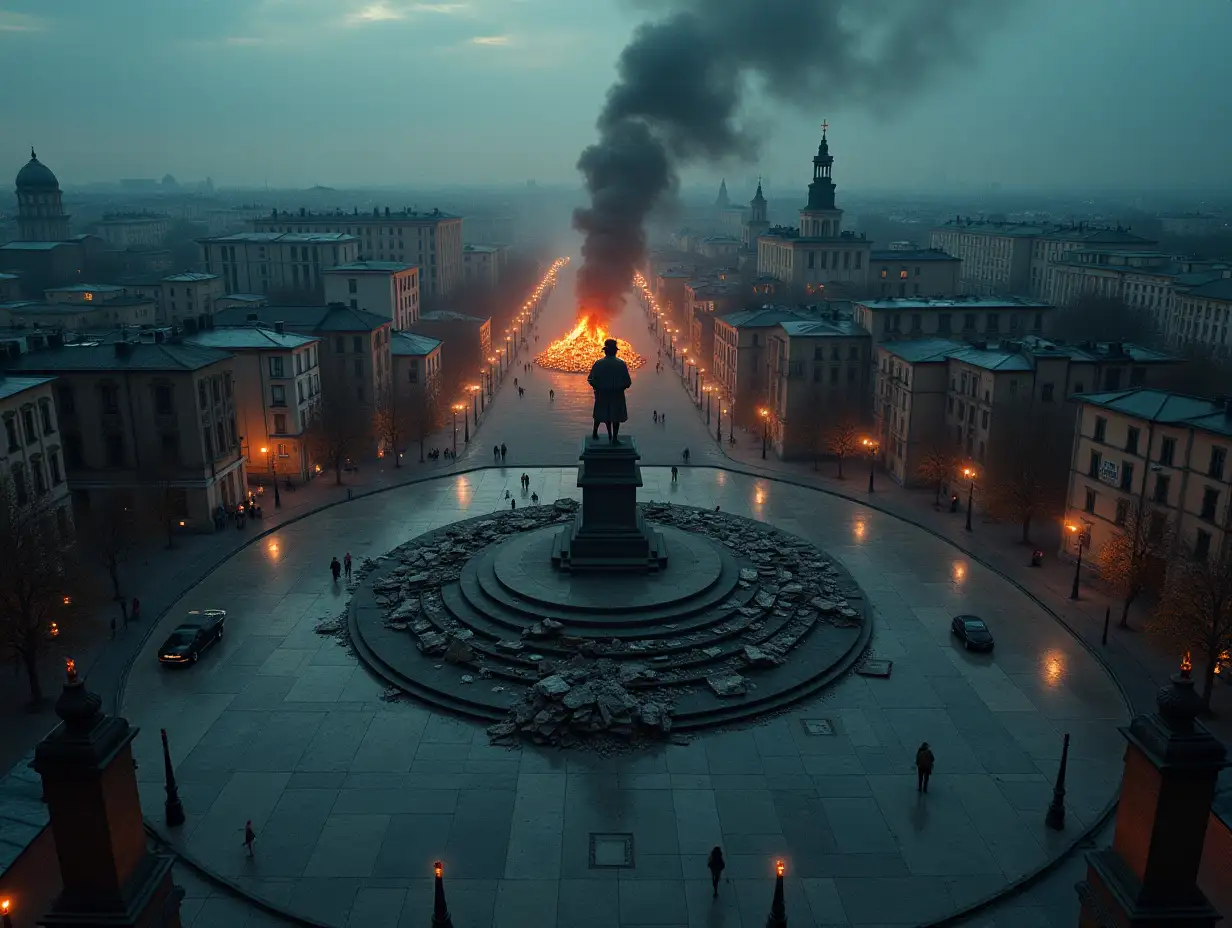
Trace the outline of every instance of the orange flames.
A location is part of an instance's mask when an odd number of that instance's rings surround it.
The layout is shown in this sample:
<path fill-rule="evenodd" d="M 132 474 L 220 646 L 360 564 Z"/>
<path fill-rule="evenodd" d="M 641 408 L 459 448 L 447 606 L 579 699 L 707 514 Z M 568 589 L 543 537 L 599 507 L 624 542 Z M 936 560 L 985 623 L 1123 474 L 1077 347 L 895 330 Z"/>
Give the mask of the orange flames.
<path fill-rule="evenodd" d="M 594 362 L 603 356 L 603 343 L 610 335 L 589 317 L 581 319 L 571 331 L 548 345 L 534 360 L 540 367 L 574 373 L 588 373 Z M 639 368 L 646 362 L 627 341 L 617 338 L 618 354 L 632 370 Z"/>

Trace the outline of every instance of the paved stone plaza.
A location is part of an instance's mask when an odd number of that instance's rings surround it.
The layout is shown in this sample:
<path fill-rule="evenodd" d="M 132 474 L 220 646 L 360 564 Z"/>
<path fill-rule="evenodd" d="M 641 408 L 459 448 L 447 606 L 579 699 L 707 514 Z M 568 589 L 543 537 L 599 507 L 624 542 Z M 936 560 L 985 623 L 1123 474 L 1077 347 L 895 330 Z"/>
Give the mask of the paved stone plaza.
<path fill-rule="evenodd" d="M 951 913 L 1003 889 L 1067 847 L 1112 801 L 1119 778 L 1126 707 L 1099 663 L 1017 588 L 957 554 L 952 547 L 886 515 L 813 491 L 710 469 L 684 470 L 675 486 L 664 468 L 647 468 L 641 499 L 679 502 L 764 520 L 820 545 L 849 570 L 874 606 L 874 655 L 895 661 L 890 679 L 846 677 L 812 701 L 760 723 L 621 756 L 489 745 L 482 727 L 410 703 L 381 701 L 381 688 L 334 639 L 316 634 L 315 625 L 342 612 L 347 596 L 328 576 L 331 555 L 376 556 L 422 532 L 504 507 L 524 468 L 509 467 L 450 477 L 357 500 L 290 525 L 237 555 L 190 594 L 156 632 L 129 677 L 123 712 L 142 730 L 137 742 L 144 807 L 156 823 L 163 798 L 157 729 L 167 727 L 189 820 L 172 839 L 202 865 L 279 907 L 330 925 L 418 925 L 430 918 L 430 862 L 445 860 L 453 922 L 459 926 L 761 925 L 768 909 L 774 858 L 784 857 L 792 925 L 913 925 Z M 184 608 L 227 608 L 227 635 L 196 667 L 168 673 L 155 661 L 156 646 Z M 1056 835 L 1043 825 L 1064 731 L 1072 734 L 1067 831 Z M 949 619 L 959 611 L 982 614 L 998 636 L 994 656 L 969 655 L 949 638 Z M 526 469 L 541 500 L 577 495 L 574 468 Z M 917 795 L 912 760 L 922 739 L 933 745 L 938 765 L 927 797 Z M 704 857 L 715 843 L 724 847 L 729 881 L 712 901 Z M 259 835 L 253 860 L 241 848 L 243 821 L 252 819 Z"/>

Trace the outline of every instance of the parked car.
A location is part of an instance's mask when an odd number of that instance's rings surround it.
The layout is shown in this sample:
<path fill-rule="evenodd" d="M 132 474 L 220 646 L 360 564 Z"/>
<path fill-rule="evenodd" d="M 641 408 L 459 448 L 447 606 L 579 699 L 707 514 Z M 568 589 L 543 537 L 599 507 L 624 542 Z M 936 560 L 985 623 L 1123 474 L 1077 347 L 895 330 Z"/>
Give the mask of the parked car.
<path fill-rule="evenodd" d="M 970 615 L 958 615 L 953 618 L 951 625 L 951 631 L 962 643 L 965 649 L 979 651 L 992 651 L 994 646 L 994 639 L 984 620 L 976 616 Z"/>
<path fill-rule="evenodd" d="M 223 636 L 226 610 L 208 609 L 206 610 L 193 610 L 188 613 L 189 620 L 175 629 L 159 649 L 159 661 L 166 664 L 196 663 L 205 649 Z"/>

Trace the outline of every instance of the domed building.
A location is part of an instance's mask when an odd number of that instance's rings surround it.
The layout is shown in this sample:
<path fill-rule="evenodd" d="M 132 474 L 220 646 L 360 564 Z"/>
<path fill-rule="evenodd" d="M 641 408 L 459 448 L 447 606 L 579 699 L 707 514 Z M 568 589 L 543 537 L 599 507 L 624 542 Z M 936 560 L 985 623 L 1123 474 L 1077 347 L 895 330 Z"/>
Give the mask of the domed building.
<path fill-rule="evenodd" d="M 53 172 L 39 160 L 32 148 L 30 160 L 19 171 L 16 178 L 16 196 L 18 203 L 18 227 L 20 240 L 45 242 L 66 241 L 70 236 L 69 215 L 64 212 L 61 192 L 58 180 Z"/>

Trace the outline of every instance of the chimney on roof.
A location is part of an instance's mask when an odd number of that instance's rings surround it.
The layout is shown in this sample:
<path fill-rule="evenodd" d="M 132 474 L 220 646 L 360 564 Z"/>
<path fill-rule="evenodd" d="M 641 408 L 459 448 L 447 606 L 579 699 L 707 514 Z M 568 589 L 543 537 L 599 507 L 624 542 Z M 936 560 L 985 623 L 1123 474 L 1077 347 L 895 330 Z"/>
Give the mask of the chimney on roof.
<path fill-rule="evenodd" d="M 249 312 L 246 316 L 246 321 L 250 323 L 256 323 L 259 319 L 259 314 L 254 312 Z"/>
<path fill-rule="evenodd" d="M 284 334 L 284 321 L 275 321 L 274 325 L 274 329 L 275 333 L 280 334 Z"/>

